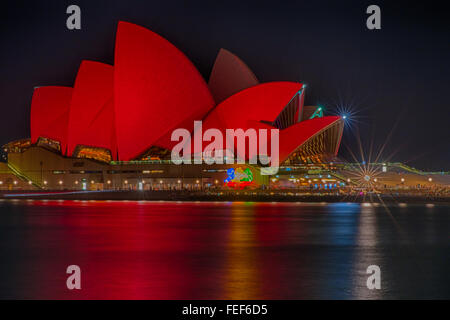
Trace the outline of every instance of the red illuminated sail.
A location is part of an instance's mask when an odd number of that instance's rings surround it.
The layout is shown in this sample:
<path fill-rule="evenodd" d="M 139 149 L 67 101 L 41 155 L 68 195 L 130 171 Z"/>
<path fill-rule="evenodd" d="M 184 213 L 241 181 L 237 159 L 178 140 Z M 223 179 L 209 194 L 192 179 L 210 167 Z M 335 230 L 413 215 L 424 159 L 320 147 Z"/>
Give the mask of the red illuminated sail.
<path fill-rule="evenodd" d="M 206 114 L 214 105 L 214 101 L 204 80 L 195 67 L 184 54 L 164 38 L 149 30 L 130 23 L 120 22 L 117 31 L 115 59 L 114 100 L 116 116 L 117 141 L 120 160 L 130 160 L 142 153 L 156 142 L 174 129 L 197 118 Z"/>
<path fill-rule="evenodd" d="M 49 87 L 39 87 L 34 90 L 31 107 L 31 125 L 31 137 L 32 143 L 36 143 L 40 137 L 51 139 L 60 143 L 61 150 L 64 154 L 67 146 L 67 129 L 69 116 L 69 112 L 73 89 L 69 87 L 47 86 Z"/>
<path fill-rule="evenodd" d="M 69 120 L 68 151 L 68 155 L 72 156 L 77 145 L 90 146 L 104 148 L 109 150 L 115 159 L 117 152 L 115 132 L 115 123 L 113 97 L 113 83 L 114 69 L 112 66 L 101 63 L 90 61 L 83 61 L 78 72 L 74 88 L 71 104 Z"/>

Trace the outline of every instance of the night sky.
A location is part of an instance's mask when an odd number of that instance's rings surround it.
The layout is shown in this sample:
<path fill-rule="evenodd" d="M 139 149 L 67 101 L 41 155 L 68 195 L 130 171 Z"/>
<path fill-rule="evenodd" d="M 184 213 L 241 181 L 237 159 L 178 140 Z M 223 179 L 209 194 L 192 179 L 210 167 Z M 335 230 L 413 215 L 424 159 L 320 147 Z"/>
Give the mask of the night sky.
<path fill-rule="evenodd" d="M 339 107 L 354 110 L 353 125 L 346 128 L 340 154 L 347 160 L 352 160 L 346 146 L 355 151 L 357 147 L 355 136 L 360 136 L 367 153 L 372 144 L 374 153 L 387 141 L 382 160 L 393 154 L 392 161 L 401 161 L 424 170 L 449 170 L 450 150 L 449 122 L 450 64 L 450 30 L 444 1 L 422 1 L 416 4 L 411 1 L 251 1 L 148 1 L 116 0 L 27 1 L 5 0 L 0 9 L 0 70 L 1 74 L 0 87 L 1 107 L 0 145 L 16 139 L 29 137 L 29 118 L 31 97 L 35 86 L 58 85 L 72 86 L 81 60 L 88 59 L 113 64 L 115 30 L 118 20 L 129 21 L 146 27 L 164 36 L 187 55 L 207 80 L 218 50 L 222 47 L 230 50 L 246 62 L 262 82 L 283 80 L 307 82 L 306 105 L 322 104 L 330 115 Z M 82 13 L 82 30 L 72 32 L 66 28 L 66 7 L 72 4 L 80 5 Z M 373 31 L 366 29 L 366 7 L 374 3 L 381 7 L 382 29 Z"/>

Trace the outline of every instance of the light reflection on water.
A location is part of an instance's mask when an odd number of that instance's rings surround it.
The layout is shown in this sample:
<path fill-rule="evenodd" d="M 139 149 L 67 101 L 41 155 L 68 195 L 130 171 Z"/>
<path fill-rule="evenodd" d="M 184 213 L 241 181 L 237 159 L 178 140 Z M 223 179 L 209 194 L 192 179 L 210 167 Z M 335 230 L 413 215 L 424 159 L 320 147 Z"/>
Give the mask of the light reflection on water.
<path fill-rule="evenodd" d="M 414 205 L 385 207 L 366 204 L 339 203 L 333 204 L 221 202 L 198 203 L 194 202 L 106 201 L 0 201 L 0 298 L 59 299 L 309 299 L 450 298 L 450 236 L 450 214 L 448 205 Z M 67 265 L 78 264 L 82 270 L 82 291 L 68 291 L 65 286 Z M 380 266 L 382 273 L 382 290 L 370 290 L 366 288 L 367 267 L 374 264 Z"/>

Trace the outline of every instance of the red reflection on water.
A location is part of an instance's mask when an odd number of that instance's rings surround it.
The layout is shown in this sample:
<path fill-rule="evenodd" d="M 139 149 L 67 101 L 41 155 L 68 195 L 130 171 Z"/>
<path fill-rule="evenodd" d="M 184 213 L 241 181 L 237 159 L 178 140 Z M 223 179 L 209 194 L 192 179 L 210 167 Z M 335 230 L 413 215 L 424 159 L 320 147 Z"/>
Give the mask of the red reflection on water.
<path fill-rule="evenodd" d="M 300 276 L 290 265 L 297 262 L 279 250 L 287 245 L 292 234 L 286 218 L 277 211 L 282 204 L 248 203 L 216 203 L 128 201 L 38 201 L 20 202 L 29 212 L 24 215 L 23 259 L 18 277 L 24 278 L 24 283 L 17 295 L 28 298 L 56 299 L 248 299 L 281 298 L 289 294 L 290 276 Z M 82 271 L 82 289 L 70 291 L 66 288 L 66 268 L 70 265 L 79 265 Z M 303 232 L 296 224 L 295 233 Z M 301 294 L 296 287 L 297 298 Z"/>
<path fill-rule="evenodd" d="M 427 292 L 431 292 L 433 297 L 448 297 L 448 288 L 442 280 L 448 267 L 447 260 L 442 260 L 448 246 L 448 207 L 435 207 L 433 214 L 423 213 L 422 207 L 408 207 L 409 212 L 394 212 L 417 242 L 425 245 L 436 244 L 435 250 L 406 250 L 398 235 L 390 217 L 375 207 L 361 207 L 357 204 L 345 204 L 219 203 L 206 203 L 82 201 L 0 201 L 0 285 L 0 298 L 11 299 L 309 299 L 428 297 Z M 404 266 L 391 273 L 384 267 L 383 278 L 391 280 L 378 292 L 368 292 L 366 268 L 368 264 Z M 82 290 L 69 291 L 66 287 L 66 268 L 71 264 L 80 265 L 82 272 Z M 404 273 L 416 257 L 421 260 L 424 273 Z M 432 237 L 420 231 L 432 228 Z M 418 276 L 412 287 L 410 280 L 412 276 Z"/>
<path fill-rule="evenodd" d="M 125 299 L 168 299 L 217 298 L 219 294 L 211 290 L 211 274 L 221 268 L 228 216 L 228 208 L 222 214 L 205 220 L 209 205 L 192 203 L 142 202 L 72 201 L 32 201 L 34 214 L 26 217 L 28 225 L 39 225 L 42 232 L 33 232 L 28 240 L 41 248 L 49 248 L 45 255 L 30 262 L 27 273 L 30 277 L 30 285 L 47 283 L 28 290 L 29 296 L 42 298 Z M 80 265 L 82 272 L 82 291 L 68 291 L 65 287 L 66 276 L 65 269 L 72 264 Z M 216 279 L 218 288 L 220 279 Z"/>

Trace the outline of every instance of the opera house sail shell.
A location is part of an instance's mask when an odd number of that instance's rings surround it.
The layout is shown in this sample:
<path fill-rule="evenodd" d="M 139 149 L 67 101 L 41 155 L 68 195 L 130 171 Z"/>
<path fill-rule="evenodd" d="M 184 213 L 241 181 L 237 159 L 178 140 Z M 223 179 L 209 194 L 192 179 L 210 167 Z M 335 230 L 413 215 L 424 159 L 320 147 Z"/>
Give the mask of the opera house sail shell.
<path fill-rule="evenodd" d="M 174 129 L 188 126 L 193 128 L 193 121 L 203 117 L 214 105 L 214 101 L 205 81 L 195 67 L 184 54 L 168 41 L 150 30 L 130 23 L 120 22 L 118 27 L 116 39 L 114 91 L 114 102 L 116 114 L 116 127 L 119 156 L 120 160 L 130 160 L 140 155 L 166 135 L 170 135 Z M 163 142 L 162 147 L 171 147 Z"/>
<path fill-rule="evenodd" d="M 280 162 L 299 163 L 318 162 L 322 162 L 321 156 L 336 156 L 340 145 L 344 124 L 340 116 L 328 116 L 325 117 L 310 119 L 300 122 L 290 127 L 280 131 Z"/>
<path fill-rule="evenodd" d="M 225 49 L 220 49 L 220 50 L 214 64 L 209 80 L 208 85 L 217 104 L 237 93 L 243 90 L 259 84 L 257 77 L 243 61 L 231 52 Z"/>
<path fill-rule="evenodd" d="M 124 162 L 135 160 L 169 159 L 171 150 L 179 141 L 171 141 L 171 135 L 174 129 L 185 128 L 192 134 L 194 121 L 203 120 L 203 131 L 213 127 L 222 131 L 226 139 L 226 129 L 280 129 L 280 161 L 286 163 L 299 163 L 320 162 L 337 155 L 343 131 L 343 119 L 335 116 L 324 116 L 322 108 L 313 106 L 304 106 L 305 96 L 305 86 L 301 83 L 284 81 L 260 83 L 254 74 L 244 62 L 228 50 L 220 49 L 211 72 L 208 84 L 187 56 L 161 36 L 143 27 L 127 22 L 119 22 L 116 36 L 114 65 L 82 60 L 73 88 L 53 86 L 35 88 L 31 104 L 31 144 L 40 146 L 69 158 L 86 158 L 108 163 L 118 160 Z M 255 155 L 246 155 L 247 160 Z"/>
<path fill-rule="evenodd" d="M 302 88 L 302 84 L 293 82 L 268 82 L 244 90 L 230 97 L 218 105 L 208 116 L 204 121 L 204 128 L 234 129 L 237 128 L 247 129 L 247 122 L 250 120 L 272 123 L 283 110 L 290 101 L 298 92 Z"/>
<path fill-rule="evenodd" d="M 68 123 L 70 110 L 70 106 L 73 90 L 69 87 L 41 87 L 35 88 L 32 99 L 31 108 L 30 124 L 31 138 L 31 143 L 44 144 L 63 153 L 66 153 L 68 130 Z"/>
<path fill-rule="evenodd" d="M 115 131 L 115 118 L 113 98 L 113 89 L 114 69 L 112 66 L 97 62 L 89 61 L 83 61 L 80 66 L 74 87 L 70 108 L 68 127 L 68 150 L 67 155 L 77 157 L 89 157 L 98 158 L 98 160 L 110 160 L 117 159 L 117 147 Z"/>

